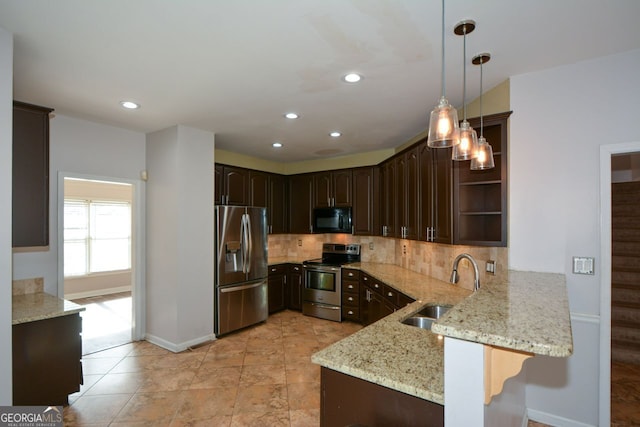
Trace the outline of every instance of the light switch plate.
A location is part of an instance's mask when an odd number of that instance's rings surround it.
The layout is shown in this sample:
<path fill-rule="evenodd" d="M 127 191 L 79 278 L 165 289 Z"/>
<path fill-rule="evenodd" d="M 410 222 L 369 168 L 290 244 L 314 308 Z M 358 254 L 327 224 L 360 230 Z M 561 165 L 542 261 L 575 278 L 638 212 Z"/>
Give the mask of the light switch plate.
<path fill-rule="evenodd" d="M 576 274 L 594 275 L 594 267 L 595 259 L 592 257 L 573 257 L 573 273 Z"/>

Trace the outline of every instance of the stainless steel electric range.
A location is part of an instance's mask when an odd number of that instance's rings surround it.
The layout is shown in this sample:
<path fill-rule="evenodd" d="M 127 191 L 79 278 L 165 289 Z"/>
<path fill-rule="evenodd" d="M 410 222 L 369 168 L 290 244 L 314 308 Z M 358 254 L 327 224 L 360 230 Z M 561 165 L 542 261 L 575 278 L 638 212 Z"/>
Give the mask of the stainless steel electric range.
<path fill-rule="evenodd" d="M 334 321 L 341 322 L 341 266 L 348 263 L 360 261 L 360 244 L 323 243 L 322 258 L 311 259 L 303 262 L 304 278 L 303 283 L 302 308 L 303 314 Z"/>

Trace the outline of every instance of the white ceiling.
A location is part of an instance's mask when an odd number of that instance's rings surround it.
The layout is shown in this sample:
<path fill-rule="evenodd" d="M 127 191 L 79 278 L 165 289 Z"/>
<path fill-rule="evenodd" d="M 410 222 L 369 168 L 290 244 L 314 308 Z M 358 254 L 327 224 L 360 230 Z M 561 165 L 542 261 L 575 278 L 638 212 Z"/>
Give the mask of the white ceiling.
<path fill-rule="evenodd" d="M 441 1 L 435 0 L 235 0 L 0 0 L 0 26 L 14 34 L 14 99 L 55 108 L 58 113 L 147 133 L 180 124 L 215 132 L 216 147 L 276 161 L 298 161 L 396 147 L 427 128 L 429 113 L 440 97 L 441 37 Z M 637 20 L 640 16 L 640 0 L 447 0 L 445 25 L 447 97 L 454 106 L 462 106 L 462 37 L 453 34 L 454 25 L 462 19 L 475 19 L 478 28 L 467 37 L 467 58 L 487 50 L 493 57 L 484 70 L 484 86 L 486 90 L 514 75 L 640 48 Z M 468 64 L 468 101 L 478 96 L 479 68 Z M 364 80 L 357 85 L 341 82 L 341 76 L 350 71 L 362 72 Z M 129 98 L 143 105 L 138 111 L 125 111 L 118 103 Z M 294 121 L 282 118 L 285 112 L 297 111 L 301 117 Z M 331 130 L 340 130 L 344 135 L 336 140 L 327 135 Z M 270 147 L 276 139 L 285 144 L 280 150 Z"/>

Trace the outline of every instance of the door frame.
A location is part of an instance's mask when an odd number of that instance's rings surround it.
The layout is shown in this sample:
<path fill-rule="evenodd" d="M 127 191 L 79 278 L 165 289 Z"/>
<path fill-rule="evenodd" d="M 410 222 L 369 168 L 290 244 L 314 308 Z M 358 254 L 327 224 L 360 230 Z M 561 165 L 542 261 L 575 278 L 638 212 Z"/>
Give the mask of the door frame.
<path fill-rule="evenodd" d="M 611 246 L 611 237 L 612 233 L 611 226 L 611 188 L 612 180 L 611 157 L 616 154 L 626 154 L 640 152 L 640 141 L 604 145 L 600 146 L 600 256 L 601 260 L 600 287 L 600 340 L 599 363 L 600 367 L 599 378 L 599 425 L 610 425 L 611 409 L 611 391 L 610 387 L 611 379 L 611 267 L 612 263 Z"/>
<path fill-rule="evenodd" d="M 70 178 L 111 182 L 129 184 L 133 186 L 132 209 L 132 248 L 131 252 L 132 258 L 131 262 L 132 274 L 132 322 L 131 337 L 133 341 L 143 340 L 146 333 L 146 308 L 145 285 L 146 281 L 145 260 L 145 244 L 146 240 L 145 233 L 146 226 L 145 221 L 145 186 L 142 180 L 102 176 L 60 171 L 58 175 L 57 191 L 58 231 L 57 239 L 58 261 L 58 295 L 60 299 L 64 297 L 64 179 Z"/>

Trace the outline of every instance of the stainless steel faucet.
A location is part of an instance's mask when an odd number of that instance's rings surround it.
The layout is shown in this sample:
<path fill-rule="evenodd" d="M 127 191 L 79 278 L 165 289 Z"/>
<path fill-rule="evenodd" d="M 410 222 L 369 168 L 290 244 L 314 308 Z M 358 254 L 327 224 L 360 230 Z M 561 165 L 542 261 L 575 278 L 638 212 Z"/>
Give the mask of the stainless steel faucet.
<path fill-rule="evenodd" d="M 478 266 L 476 262 L 472 256 L 466 253 L 462 253 L 456 257 L 453 264 L 453 268 L 450 279 L 450 283 L 454 284 L 458 283 L 459 279 L 459 275 L 457 270 L 459 262 L 462 258 L 466 258 L 473 265 L 474 271 L 474 291 L 478 290 L 480 286 L 479 271 Z"/>

